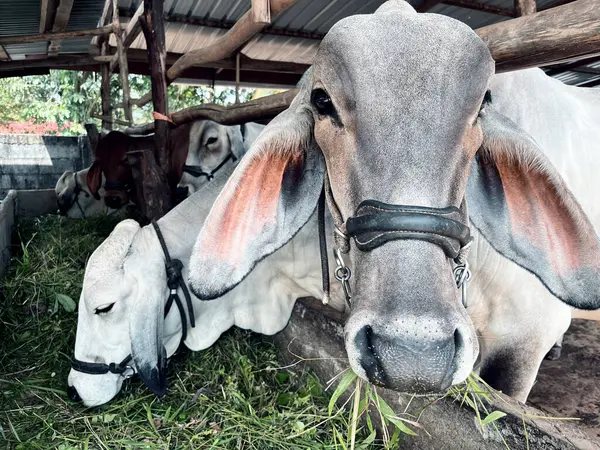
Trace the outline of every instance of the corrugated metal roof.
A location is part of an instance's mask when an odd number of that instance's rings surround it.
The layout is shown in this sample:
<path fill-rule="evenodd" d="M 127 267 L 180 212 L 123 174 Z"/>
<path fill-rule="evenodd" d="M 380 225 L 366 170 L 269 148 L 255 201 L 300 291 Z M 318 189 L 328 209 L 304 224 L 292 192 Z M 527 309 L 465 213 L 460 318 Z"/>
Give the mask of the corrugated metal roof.
<path fill-rule="evenodd" d="M 212 44 L 217 39 L 251 7 L 251 0 L 165 0 L 164 9 L 167 20 L 172 19 L 166 25 L 166 46 L 169 53 L 180 54 Z M 274 20 L 271 30 L 283 30 L 287 33 L 301 33 L 319 36 L 327 33 L 333 24 L 350 15 L 373 12 L 386 0 L 299 0 Z M 318 40 L 292 36 L 276 35 L 267 33 L 256 36 L 243 49 L 243 53 L 253 59 L 291 62 L 311 64 L 318 47 Z M 11 0 L 0 0 L 0 36 L 39 33 L 40 11 L 40 0 L 20 0 L 17 8 Z M 478 28 L 510 19 L 505 16 L 453 6 L 438 4 L 430 12 L 451 16 L 474 28 Z M 75 0 L 68 25 L 68 30 L 88 29 L 97 26 L 105 0 Z M 28 55 L 45 54 L 47 47 L 46 42 L 32 44 L 10 45 L 5 48 L 12 59 L 23 59 Z M 90 39 L 78 39 L 62 42 L 61 53 L 87 53 Z M 594 74 L 569 72 L 556 77 L 568 83 L 581 83 L 594 78 Z M 476 0 L 480 3 L 512 11 L 514 0 Z M 119 0 L 120 10 L 132 14 L 143 0 Z M 133 43 L 132 48 L 144 49 L 146 44 L 141 34 Z M 537 0 L 538 9 L 547 7 L 559 0 Z M 413 6 L 418 6 L 423 0 L 409 0 Z M 183 23 L 190 20 L 196 24 Z"/>

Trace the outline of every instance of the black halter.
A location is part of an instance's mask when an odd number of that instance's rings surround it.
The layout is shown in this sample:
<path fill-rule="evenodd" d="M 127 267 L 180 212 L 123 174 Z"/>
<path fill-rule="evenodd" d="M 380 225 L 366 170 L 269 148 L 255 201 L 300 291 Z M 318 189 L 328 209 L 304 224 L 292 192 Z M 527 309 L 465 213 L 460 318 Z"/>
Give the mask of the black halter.
<path fill-rule="evenodd" d="M 60 208 L 65 214 L 76 204 L 79 209 L 81 213 L 84 220 L 86 217 L 84 210 L 79 202 L 79 193 L 83 192 L 87 198 L 91 195 L 82 188 L 81 184 L 79 183 L 77 173 L 74 173 L 75 188 L 73 194 L 72 198 L 66 208 Z"/>
<path fill-rule="evenodd" d="M 211 181 L 215 175 L 228 161 L 232 160 L 234 162 L 238 160 L 233 153 L 229 153 L 229 155 L 217 166 L 213 170 L 209 172 L 204 171 L 201 166 L 183 165 L 183 171 L 191 175 L 196 178 L 203 176 L 207 177 L 207 181 Z"/>
<path fill-rule="evenodd" d="M 326 177 L 324 187 L 319 199 L 318 210 L 319 233 L 324 296 L 323 302 L 328 303 L 330 287 L 325 230 L 325 203 L 327 199 L 334 219 L 336 248 L 334 252 L 337 265 L 334 274 L 336 279 L 341 282 L 348 306 L 351 307 L 351 292 L 349 282 L 351 272 L 344 262 L 342 253 L 348 253 L 350 246 L 350 238 L 353 238 L 358 249 L 367 252 L 379 247 L 392 240 L 421 240 L 435 244 L 442 248 L 446 256 L 455 262 L 454 276 L 458 287 L 462 289 L 462 303 L 466 308 L 466 283 L 471 277 L 466 258 L 467 253 L 472 241 L 469 227 L 462 222 L 463 211 L 453 206 L 442 208 L 387 204 L 374 200 L 366 200 L 360 203 L 354 216 L 349 218 L 344 222 L 341 213 L 334 200 Z"/>
<path fill-rule="evenodd" d="M 118 182 L 110 182 L 106 181 L 104 185 L 105 192 L 107 190 L 112 190 L 128 192 L 131 190 L 130 186 L 128 183 Z"/>
<path fill-rule="evenodd" d="M 163 236 L 157 223 L 152 220 L 152 224 L 157 235 L 166 259 L 167 282 L 170 292 L 164 311 L 165 320 L 174 302 L 177 306 L 181 317 L 182 327 L 182 334 L 181 341 L 185 341 L 187 334 L 187 320 L 185 308 L 177 292 L 178 287 L 182 289 L 186 301 L 187 311 L 191 327 L 195 328 L 195 316 L 190 294 L 181 272 L 183 265 L 179 259 L 171 259 Z M 135 369 L 131 364 L 133 358 L 130 353 L 124 360 L 117 364 L 112 362 L 108 364 L 87 362 L 79 360 L 74 357 L 72 360 L 72 369 L 83 373 L 95 375 L 102 375 L 110 372 L 111 373 L 129 377 L 135 373 Z"/>

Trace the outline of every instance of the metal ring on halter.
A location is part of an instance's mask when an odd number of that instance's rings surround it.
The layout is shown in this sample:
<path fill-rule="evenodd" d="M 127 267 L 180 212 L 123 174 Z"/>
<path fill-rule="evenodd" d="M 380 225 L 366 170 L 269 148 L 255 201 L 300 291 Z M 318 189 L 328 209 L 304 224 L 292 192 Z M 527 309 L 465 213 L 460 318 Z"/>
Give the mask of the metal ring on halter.
<path fill-rule="evenodd" d="M 454 278 L 458 288 L 461 289 L 462 303 L 465 308 L 467 307 L 467 285 L 471 277 L 471 272 L 468 263 L 465 259 L 465 263 L 457 266 L 455 268 L 453 271 Z"/>
<path fill-rule="evenodd" d="M 351 308 L 351 297 L 352 299 L 351 288 L 349 282 L 351 275 L 351 271 L 349 267 L 347 267 L 343 259 L 340 249 L 334 249 L 334 255 L 337 265 L 335 269 L 334 274 L 335 278 L 340 282 L 344 291 L 345 297 L 346 302 L 349 308 Z"/>

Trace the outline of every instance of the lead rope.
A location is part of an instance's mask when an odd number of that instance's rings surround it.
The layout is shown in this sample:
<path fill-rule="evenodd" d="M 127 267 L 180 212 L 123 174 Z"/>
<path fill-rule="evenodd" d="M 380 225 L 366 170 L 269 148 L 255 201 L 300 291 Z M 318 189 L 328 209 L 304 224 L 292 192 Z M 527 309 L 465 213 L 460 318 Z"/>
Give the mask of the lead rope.
<path fill-rule="evenodd" d="M 189 291 L 183 279 L 182 273 L 183 265 L 179 259 L 171 259 L 170 255 L 162 234 L 157 223 L 153 219 L 152 224 L 158 238 L 166 259 L 167 284 L 170 290 L 170 294 L 165 309 L 169 309 L 173 302 L 175 302 L 182 318 L 182 342 L 187 338 L 187 323 L 185 311 L 183 304 L 177 292 L 178 286 L 182 289 L 186 302 L 189 314 L 190 327 L 195 328 L 195 315 Z"/>
<path fill-rule="evenodd" d="M 322 274 L 323 295 L 322 302 L 325 306 L 329 303 L 330 297 L 330 283 L 329 268 L 327 252 L 327 243 L 325 227 L 325 190 L 323 186 L 318 203 L 318 227 L 320 250 L 320 254 Z"/>

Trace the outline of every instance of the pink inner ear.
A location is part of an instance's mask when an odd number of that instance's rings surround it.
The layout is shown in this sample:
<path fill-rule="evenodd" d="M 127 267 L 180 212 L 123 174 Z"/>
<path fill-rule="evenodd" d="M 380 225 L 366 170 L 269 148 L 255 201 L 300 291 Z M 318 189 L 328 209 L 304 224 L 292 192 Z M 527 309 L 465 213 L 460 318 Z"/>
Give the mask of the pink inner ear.
<path fill-rule="evenodd" d="M 509 210 L 512 232 L 520 235 L 545 253 L 547 259 L 558 273 L 562 275 L 585 264 L 584 257 L 585 250 L 581 248 L 582 224 L 578 223 L 578 219 L 565 203 L 560 191 L 568 189 L 563 185 L 555 186 L 543 171 L 534 168 L 526 169 L 504 158 L 497 158 L 496 164 L 502 179 L 506 201 Z"/>
<path fill-rule="evenodd" d="M 269 228 L 276 228 L 278 219 L 283 221 L 283 217 L 278 218 L 278 207 L 281 195 L 284 174 L 288 166 L 303 166 L 303 155 L 272 153 L 268 153 L 253 158 L 240 176 L 229 181 L 221 194 L 226 204 L 222 205 L 215 204 L 215 208 L 219 207 L 222 213 L 205 224 L 203 246 L 205 252 L 235 266 L 244 258 L 252 245 L 256 246 L 268 245 L 270 241 L 268 236 L 262 236 L 266 231 L 270 232 Z"/>

